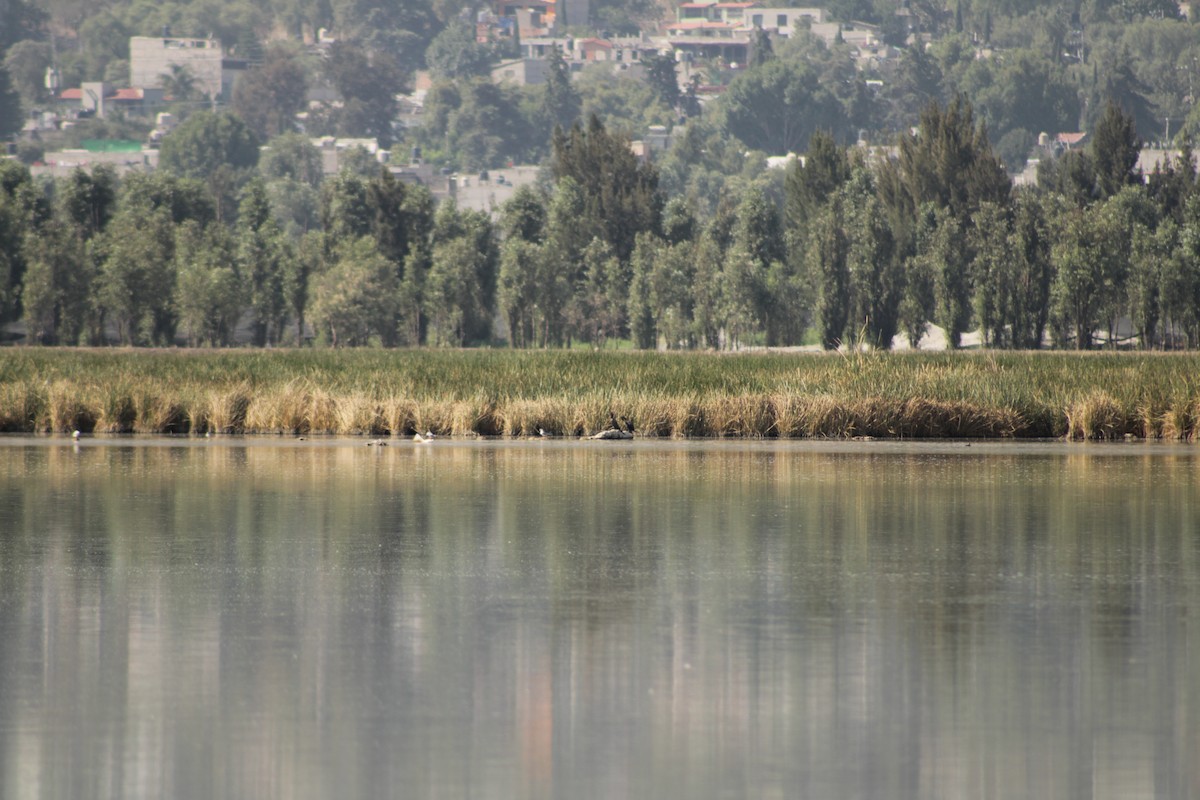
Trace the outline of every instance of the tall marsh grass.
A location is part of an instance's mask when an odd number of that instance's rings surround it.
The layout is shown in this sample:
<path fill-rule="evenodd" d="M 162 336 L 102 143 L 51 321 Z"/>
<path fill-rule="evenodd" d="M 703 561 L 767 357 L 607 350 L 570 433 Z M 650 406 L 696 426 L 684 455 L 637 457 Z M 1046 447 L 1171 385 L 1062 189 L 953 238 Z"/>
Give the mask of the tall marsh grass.
<path fill-rule="evenodd" d="M 605 428 L 610 414 L 632 419 L 641 435 L 664 437 L 846 437 L 961 438 L 1052 437 L 1107 439 L 1129 436 L 1192 441 L 1200 431 L 1200 356 L 1189 354 L 960 353 L 789 354 L 688 354 L 478 351 L 157 351 L 28 349 L 0 349 L 0 431 L 26 432 L 331 434 L 410 437 L 415 431 L 457 436 L 583 436 Z"/>

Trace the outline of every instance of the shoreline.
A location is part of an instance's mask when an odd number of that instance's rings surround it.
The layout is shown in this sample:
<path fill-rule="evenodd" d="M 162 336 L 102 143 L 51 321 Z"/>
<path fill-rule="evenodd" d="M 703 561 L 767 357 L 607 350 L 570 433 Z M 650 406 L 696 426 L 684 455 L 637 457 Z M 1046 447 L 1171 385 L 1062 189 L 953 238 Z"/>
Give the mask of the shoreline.
<path fill-rule="evenodd" d="M 401 437 L 430 431 L 441 436 L 528 438 L 540 431 L 566 438 L 589 436 L 605 428 L 611 414 L 636 420 L 638 439 L 894 439 L 898 440 L 1137 439 L 1193 440 L 1200 429 L 1200 355 L 1190 353 L 1000 352 L 821 354 L 797 353 L 664 353 L 454 350 L 213 350 L 205 351 L 0 348 L 0 433 L 48 433 L 239 434 Z"/>

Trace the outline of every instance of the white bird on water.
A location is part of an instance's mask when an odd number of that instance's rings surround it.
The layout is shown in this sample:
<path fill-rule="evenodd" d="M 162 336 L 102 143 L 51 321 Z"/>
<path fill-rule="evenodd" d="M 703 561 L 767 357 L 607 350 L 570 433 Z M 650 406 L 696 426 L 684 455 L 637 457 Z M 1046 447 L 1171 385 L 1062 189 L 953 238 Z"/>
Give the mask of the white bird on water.
<path fill-rule="evenodd" d="M 72 438 L 75 440 L 79 440 L 81 436 L 81 434 L 80 430 L 76 429 L 72 432 Z"/>
<path fill-rule="evenodd" d="M 431 443 L 435 437 L 435 433 L 428 431 L 423 435 L 419 433 L 414 434 L 413 441 L 417 443 Z"/>

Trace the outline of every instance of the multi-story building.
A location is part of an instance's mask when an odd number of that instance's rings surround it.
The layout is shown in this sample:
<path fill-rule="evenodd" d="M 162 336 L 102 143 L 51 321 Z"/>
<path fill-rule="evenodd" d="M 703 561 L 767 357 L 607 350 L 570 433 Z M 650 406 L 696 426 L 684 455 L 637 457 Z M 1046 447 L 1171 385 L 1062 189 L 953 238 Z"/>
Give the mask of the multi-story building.
<path fill-rule="evenodd" d="M 206 97 L 214 99 L 227 96 L 237 75 L 247 67 L 245 60 L 226 57 L 220 42 L 214 39 L 199 39 L 164 36 L 160 37 L 130 37 L 130 83 L 133 88 L 158 88 L 161 84 L 161 77 L 171 75 L 172 66 L 185 67 L 194 82 L 195 88 Z"/>

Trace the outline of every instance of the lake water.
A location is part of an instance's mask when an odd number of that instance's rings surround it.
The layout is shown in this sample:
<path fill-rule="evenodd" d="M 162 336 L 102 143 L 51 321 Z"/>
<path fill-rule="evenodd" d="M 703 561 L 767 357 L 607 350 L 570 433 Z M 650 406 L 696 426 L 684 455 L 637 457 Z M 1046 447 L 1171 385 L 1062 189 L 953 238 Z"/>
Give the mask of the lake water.
<path fill-rule="evenodd" d="M 364 448 L 362 440 L 4 439 L 0 441 L 0 798 L 1196 798 L 1200 785 L 1200 448 L 1166 445 L 803 443 L 403 442 Z"/>

